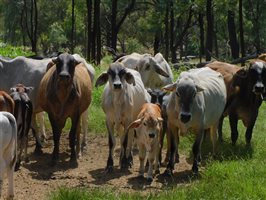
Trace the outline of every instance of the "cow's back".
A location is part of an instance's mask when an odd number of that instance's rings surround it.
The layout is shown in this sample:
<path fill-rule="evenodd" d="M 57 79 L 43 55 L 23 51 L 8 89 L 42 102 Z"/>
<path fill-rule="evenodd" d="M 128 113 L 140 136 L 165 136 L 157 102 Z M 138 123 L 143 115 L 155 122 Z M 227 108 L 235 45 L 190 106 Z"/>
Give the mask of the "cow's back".
<path fill-rule="evenodd" d="M 224 82 L 223 77 L 220 73 L 216 72 L 211 69 L 207 67 L 206 68 L 196 69 L 192 69 L 192 74 L 196 75 L 199 81 L 199 85 L 204 89 L 203 91 L 198 93 L 195 98 L 195 104 L 194 111 L 197 115 L 199 113 L 204 115 L 200 116 L 204 118 L 203 124 L 204 122 L 204 128 L 206 129 L 213 125 L 217 123 L 219 119 L 223 112 L 226 102 L 226 87 Z M 194 120 L 198 120 L 199 119 L 195 116 Z"/>
<path fill-rule="evenodd" d="M 51 59 L 37 60 L 32 59 L 19 56 L 14 59 L 10 60 L 6 60 L 0 59 L 0 89 L 5 91 L 9 93 L 10 89 L 10 88 L 19 83 L 20 83 L 34 87 L 34 89 L 29 95 L 29 97 L 32 101 L 35 110 L 39 110 L 40 112 L 40 109 L 37 104 L 37 94 L 39 87 L 40 82 L 42 78 L 46 71 L 47 64 L 51 61 Z"/>

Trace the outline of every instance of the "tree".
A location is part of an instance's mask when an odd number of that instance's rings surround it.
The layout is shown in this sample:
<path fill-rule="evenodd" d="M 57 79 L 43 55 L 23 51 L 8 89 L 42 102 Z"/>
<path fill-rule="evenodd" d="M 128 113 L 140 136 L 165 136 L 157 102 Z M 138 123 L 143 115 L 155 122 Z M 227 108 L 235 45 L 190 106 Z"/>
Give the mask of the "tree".
<path fill-rule="evenodd" d="M 235 16 L 235 15 L 233 11 L 229 9 L 228 11 L 227 20 L 228 27 L 229 39 L 229 44 L 231 48 L 231 54 L 234 60 L 235 59 L 239 58 L 239 46 L 237 40 L 236 29 L 234 20 Z"/>
<path fill-rule="evenodd" d="M 28 0 L 24 0 L 24 9 L 23 13 L 24 15 L 25 26 L 27 34 L 31 43 L 32 51 L 36 53 L 37 53 L 37 38 L 38 20 L 38 13 L 37 4 L 37 0 L 30 0 L 30 6 Z"/>
<path fill-rule="evenodd" d="M 75 41 L 74 42 L 75 34 L 75 0 L 72 0 L 72 16 L 71 20 L 72 18 L 71 22 L 72 21 L 71 25 L 72 23 L 71 34 L 71 53 L 75 52 L 74 51 Z"/>
<path fill-rule="evenodd" d="M 210 61 L 211 59 L 212 50 L 213 46 L 213 17 L 212 4 L 212 0 L 207 0 L 206 5 L 206 13 L 207 25 L 206 42 L 206 48 L 205 53 L 206 57 L 206 61 Z"/>
<path fill-rule="evenodd" d="M 244 35 L 243 20 L 243 1 L 241 0 L 239 0 L 239 31 L 240 45 L 241 53 L 241 57 L 245 57 L 245 48 Z"/>

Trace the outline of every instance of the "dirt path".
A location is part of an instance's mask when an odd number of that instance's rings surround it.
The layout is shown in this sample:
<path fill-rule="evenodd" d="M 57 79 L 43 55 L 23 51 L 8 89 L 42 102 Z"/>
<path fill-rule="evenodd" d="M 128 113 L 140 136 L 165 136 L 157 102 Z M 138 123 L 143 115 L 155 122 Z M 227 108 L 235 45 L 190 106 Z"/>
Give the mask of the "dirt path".
<path fill-rule="evenodd" d="M 51 137 L 48 141 L 48 143 L 44 149 L 43 147 L 44 154 L 40 156 L 36 156 L 32 153 L 34 149 L 33 141 L 30 141 L 29 154 L 30 152 L 30 162 L 22 165 L 19 171 L 15 173 L 15 199 L 21 200 L 24 199 L 39 200 L 48 199 L 49 192 L 56 190 L 59 186 L 72 187 L 112 187 L 118 190 L 123 191 L 132 192 L 136 191 L 145 193 L 146 192 L 153 192 L 162 190 L 163 187 L 169 184 L 183 184 L 189 182 L 189 178 L 191 166 L 186 160 L 184 156 L 181 155 L 180 162 L 176 167 L 174 178 L 166 177 L 162 175 L 156 176 L 152 184 L 148 184 L 146 180 L 138 177 L 138 171 L 139 163 L 137 154 L 134 157 L 134 166 L 127 172 L 121 172 L 118 167 L 119 149 L 116 150 L 114 160 L 115 164 L 115 168 L 114 172 L 110 174 L 106 174 L 104 170 L 106 166 L 106 162 L 108 154 L 108 146 L 106 137 L 97 136 L 89 138 L 88 148 L 79 163 L 78 168 L 71 168 L 68 161 L 69 159 L 69 152 L 67 134 L 63 134 L 61 139 L 60 150 L 60 161 L 56 167 L 51 167 L 50 165 L 53 141 Z M 3 194 L 5 197 L 7 188 L 7 180 L 5 179 Z M 160 173 L 164 172 L 165 168 L 161 168 Z"/>

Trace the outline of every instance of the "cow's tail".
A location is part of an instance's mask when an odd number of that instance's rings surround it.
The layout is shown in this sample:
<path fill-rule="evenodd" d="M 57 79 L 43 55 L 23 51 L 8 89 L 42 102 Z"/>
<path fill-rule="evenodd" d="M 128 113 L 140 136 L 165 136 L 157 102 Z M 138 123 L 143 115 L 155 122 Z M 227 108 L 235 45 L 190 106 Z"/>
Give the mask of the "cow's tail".
<path fill-rule="evenodd" d="M 8 119 L 12 128 L 12 135 L 11 144 L 13 140 L 14 141 L 15 141 L 14 155 L 10 164 L 10 168 L 13 168 L 15 166 L 17 158 L 17 129 L 16 120 L 14 116 L 12 114 L 8 113 L 7 115 L 6 113 L 6 116 Z"/>

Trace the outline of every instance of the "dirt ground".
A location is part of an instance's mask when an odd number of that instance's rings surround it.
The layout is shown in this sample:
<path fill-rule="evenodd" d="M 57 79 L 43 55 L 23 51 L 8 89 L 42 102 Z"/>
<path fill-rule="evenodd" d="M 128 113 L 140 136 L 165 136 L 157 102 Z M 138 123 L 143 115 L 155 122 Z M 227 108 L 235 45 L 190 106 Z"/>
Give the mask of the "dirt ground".
<path fill-rule="evenodd" d="M 151 184 L 150 184 L 143 178 L 138 177 L 138 170 L 139 164 L 138 155 L 134 155 L 134 166 L 128 171 L 121 172 L 118 167 L 119 153 L 119 149 L 117 146 L 115 153 L 114 162 L 115 168 L 113 173 L 106 173 L 105 170 L 108 153 L 108 148 L 107 137 L 98 136 L 90 137 L 88 139 L 88 146 L 86 151 L 83 156 L 79 161 L 79 166 L 73 169 L 69 163 L 69 153 L 67 134 L 63 134 L 61 138 L 60 151 L 60 160 L 56 167 L 51 167 L 50 163 L 53 144 L 52 137 L 50 137 L 47 144 L 43 149 L 43 155 L 33 155 L 34 145 L 32 137 L 29 146 L 29 163 L 23 163 L 19 171 L 15 172 L 15 199 L 20 200 L 24 199 L 39 200 L 48 199 L 50 193 L 58 188 L 58 187 L 63 186 L 72 188 L 79 187 L 91 188 L 96 187 L 110 187 L 120 191 L 132 192 L 137 191 L 142 193 L 153 192 L 158 192 L 168 185 L 189 184 L 191 173 L 191 164 L 189 164 L 184 156 L 180 155 L 180 163 L 176 165 L 175 171 L 173 177 L 167 177 L 162 174 L 165 169 L 164 167 L 160 168 L 160 174 L 156 176 Z M 7 179 L 4 180 L 3 196 L 5 196 L 7 192 Z"/>

